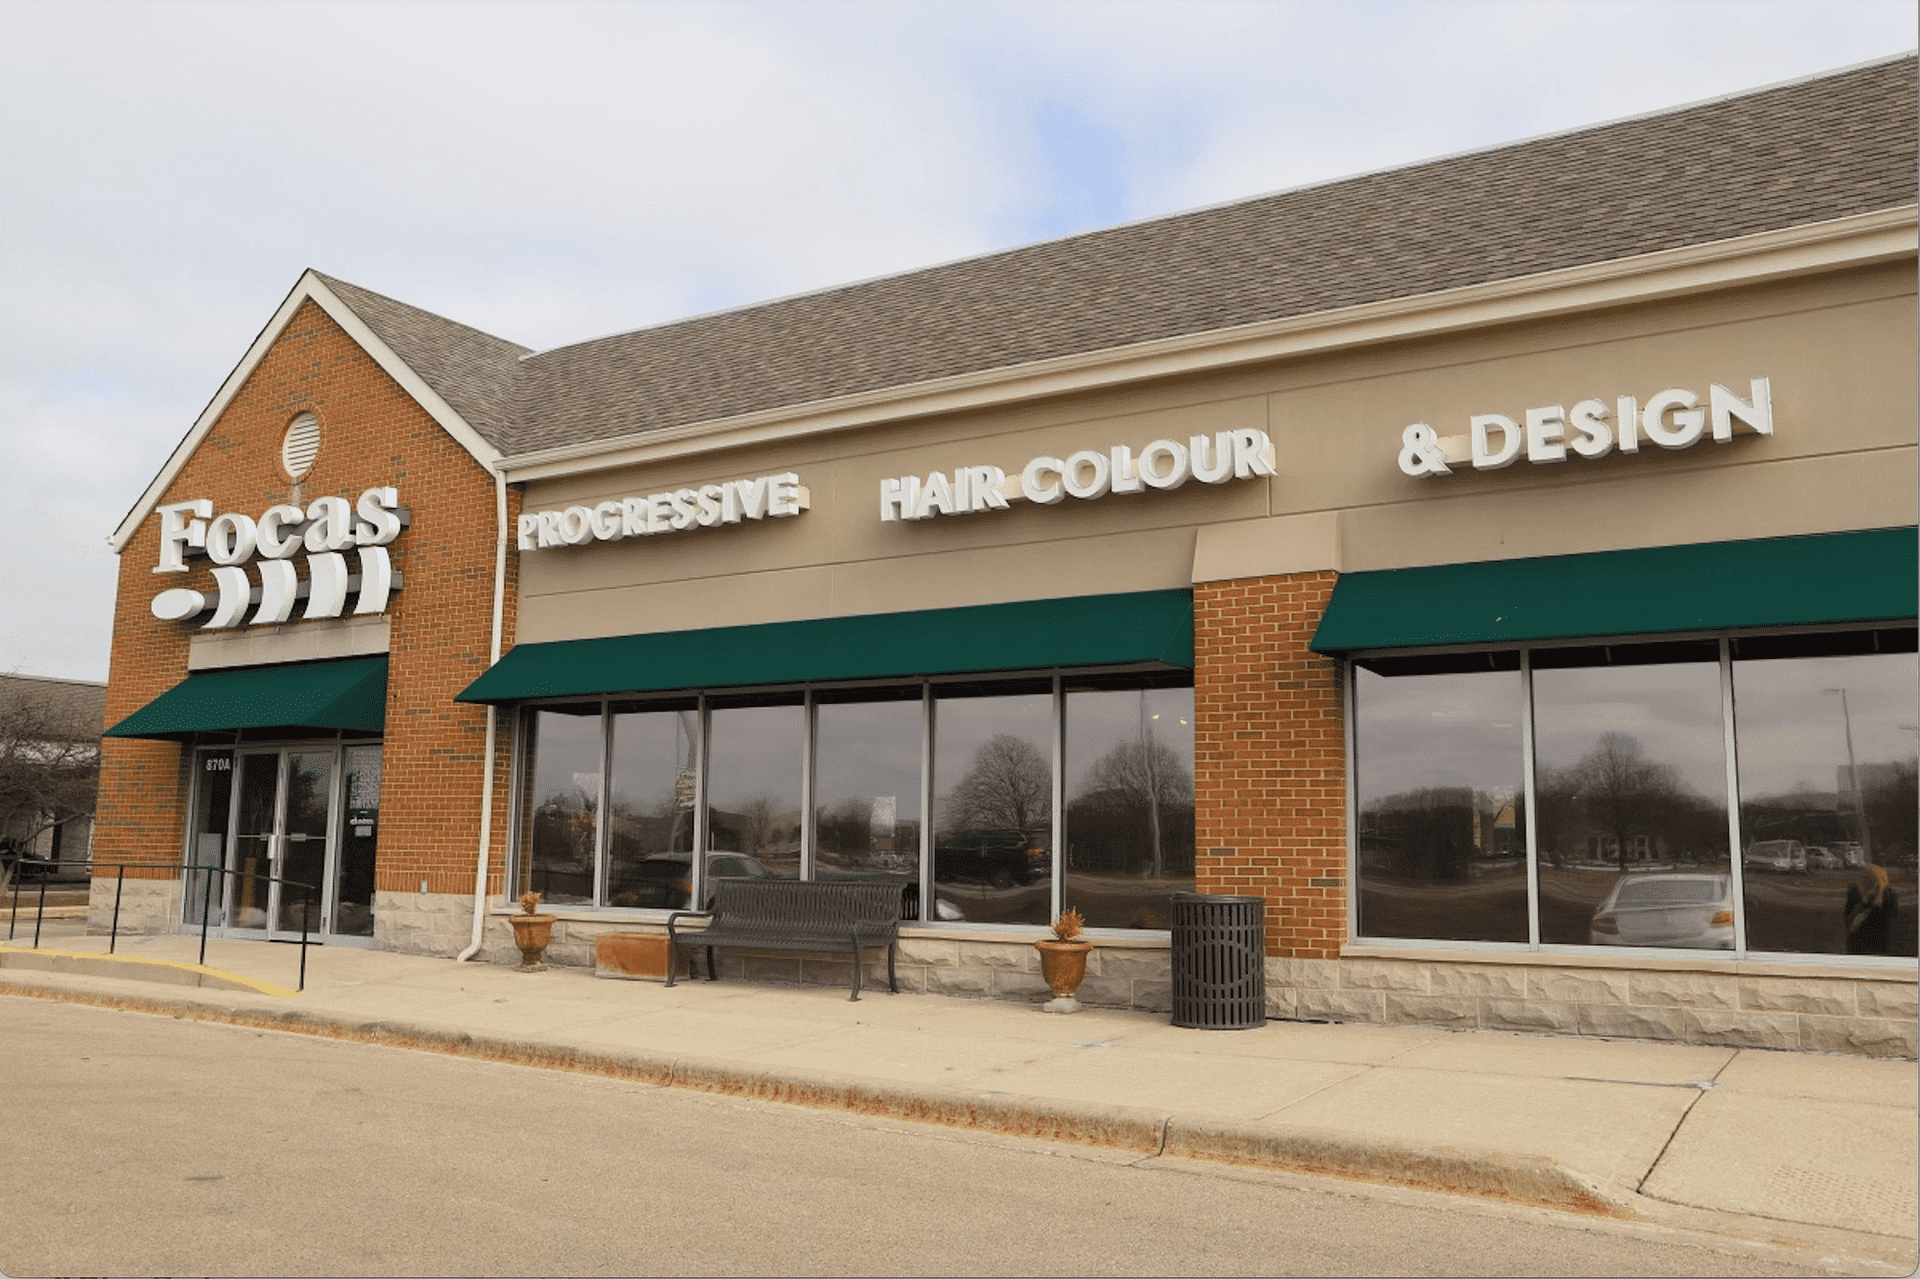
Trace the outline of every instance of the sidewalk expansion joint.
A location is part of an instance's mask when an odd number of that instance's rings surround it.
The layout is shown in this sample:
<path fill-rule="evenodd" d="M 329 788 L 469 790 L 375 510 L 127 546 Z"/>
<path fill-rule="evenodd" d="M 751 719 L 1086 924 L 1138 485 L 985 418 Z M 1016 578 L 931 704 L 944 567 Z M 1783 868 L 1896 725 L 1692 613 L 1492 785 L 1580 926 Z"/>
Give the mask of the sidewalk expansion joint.
<path fill-rule="evenodd" d="M 1740 1050 L 1736 1050 L 1715 1070 L 1713 1079 L 1679 1086 L 1695 1088 L 1695 1096 L 1689 1099 L 1680 1116 L 1674 1123 L 1659 1151 L 1634 1186 L 1635 1194 L 1645 1194 L 1644 1188 L 1670 1149 L 1693 1109 L 1704 1095 L 1706 1090 L 1718 1088 L 1717 1078 L 1740 1056 Z"/>

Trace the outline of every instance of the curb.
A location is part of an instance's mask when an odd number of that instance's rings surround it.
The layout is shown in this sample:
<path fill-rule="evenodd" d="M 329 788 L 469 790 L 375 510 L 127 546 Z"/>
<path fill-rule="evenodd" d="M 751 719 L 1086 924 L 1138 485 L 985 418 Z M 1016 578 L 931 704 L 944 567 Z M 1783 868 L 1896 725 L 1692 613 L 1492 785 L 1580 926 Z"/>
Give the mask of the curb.
<path fill-rule="evenodd" d="M 0 993 L 256 1029 L 266 1029 L 628 1081 L 840 1112 L 1133 1152 L 1146 1157 L 1178 1157 L 1428 1190 L 1618 1219 L 1638 1217 L 1630 1202 L 1546 1158 L 1459 1147 L 1422 1147 L 1324 1130 L 1268 1128 L 1231 1119 L 1182 1116 L 1136 1107 L 898 1083 L 797 1068 L 776 1071 L 721 1059 L 675 1054 L 554 1047 L 394 1021 L 361 1021 L 296 1009 L 281 1011 L 223 1007 L 196 1001 L 72 990 L 0 981 Z"/>

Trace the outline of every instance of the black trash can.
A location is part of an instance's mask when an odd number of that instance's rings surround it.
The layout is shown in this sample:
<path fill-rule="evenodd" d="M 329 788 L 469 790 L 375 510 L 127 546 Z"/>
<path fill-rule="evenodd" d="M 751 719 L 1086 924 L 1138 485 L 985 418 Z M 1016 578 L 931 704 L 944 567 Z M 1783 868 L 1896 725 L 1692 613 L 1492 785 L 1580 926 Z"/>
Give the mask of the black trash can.
<path fill-rule="evenodd" d="M 1243 1029 L 1260 1027 L 1266 1023 L 1264 973 L 1264 898 L 1176 892 L 1171 898 L 1172 1025 L 1208 1029 Z"/>

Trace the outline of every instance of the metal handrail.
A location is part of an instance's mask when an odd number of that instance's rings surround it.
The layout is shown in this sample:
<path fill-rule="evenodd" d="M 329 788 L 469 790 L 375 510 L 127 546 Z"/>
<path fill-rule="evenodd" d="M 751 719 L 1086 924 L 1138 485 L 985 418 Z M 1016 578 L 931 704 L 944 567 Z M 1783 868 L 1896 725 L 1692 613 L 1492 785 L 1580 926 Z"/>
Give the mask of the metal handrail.
<path fill-rule="evenodd" d="M 315 886 L 281 877 L 261 875 L 214 865 L 188 864 L 65 862 L 36 859 L 40 864 L 52 867 L 66 865 L 83 866 L 93 870 L 112 868 L 117 870 L 114 910 L 110 932 L 109 954 L 113 954 L 117 945 L 117 930 L 126 870 L 130 867 L 179 874 L 188 871 L 207 871 L 203 900 L 199 963 L 204 965 L 211 913 L 210 906 L 212 874 L 235 875 L 271 883 L 278 883 L 301 890 L 302 921 L 300 942 L 299 989 L 303 991 L 310 931 L 310 916 Z M 40 881 L 32 948 L 39 948 L 48 876 L 43 874 Z M 12 941 L 17 927 L 21 878 L 20 867 L 16 862 L 13 886 L 13 905 L 7 939 Z"/>

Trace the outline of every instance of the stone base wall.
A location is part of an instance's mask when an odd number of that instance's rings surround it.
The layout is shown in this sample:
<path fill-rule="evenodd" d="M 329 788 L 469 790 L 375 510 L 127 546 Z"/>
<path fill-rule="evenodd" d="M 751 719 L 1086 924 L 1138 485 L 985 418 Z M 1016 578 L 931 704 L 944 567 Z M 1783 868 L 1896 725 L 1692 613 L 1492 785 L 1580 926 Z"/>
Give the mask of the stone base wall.
<path fill-rule="evenodd" d="M 452 958 L 458 956 L 471 942 L 474 895 L 377 891 L 374 895 L 374 935 L 376 948 L 407 954 Z M 489 896 L 489 909 L 482 935 L 482 948 L 476 958 L 490 962 L 519 962 L 519 953 L 513 944 L 511 927 L 491 911 L 501 905 L 501 898 Z"/>
<path fill-rule="evenodd" d="M 120 884 L 117 931 L 121 934 L 157 934 L 177 931 L 181 925 L 181 882 L 177 879 L 129 879 Z M 93 879 L 89 899 L 87 921 L 87 933 L 103 935 L 115 930 L 116 879 L 103 877 Z"/>
<path fill-rule="evenodd" d="M 1424 951 L 1344 957 L 1338 960 L 1267 959 L 1268 1014 L 1275 1018 L 1538 1032 L 1909 1058 L 1916 1057 L 1919 1010 L 1915 970 L 1892 971 L 1856 965 L 1821 967 L 1723 959 L 1636 960 L 1631 966 L 1596 956 L 1491 955 Z"/>
<path fill-rule="evenodd" d="M 1614 960 L 1608 957 L 1409 950 L 1350 952 L 1340 959 L 1265 958 L 1267 1007 L 1270 1018 L 1566 1034 L 1914 1058 L 1920 1018 L 1915 972 L 1842 965 L 1823 967 L 1722 959 Z M 967 934 L 910 927 L 903 931 L 895 967 L 900 989 L 919 993 L 1036 1003 L 1048 997 L 1032 940 L 1020 934 Z M 1169 947 L 1156 940 L 1100 939 L 1091 953 L 1080 998 L 1086 1005 L 1165 1013 L 1172 1007 Z M 376 893 L 376 942 L 382 949 L 450 958 L 466 948 L 471 935 L 471 895 Z M 850 959 L 800 953 L 720 950 L 718 956 L 722 979 L 843 987 L 851 983 Z M 665 932 L 660 925 L 559 910 L 545 960 L 554 965 L 593 968 L 598 935 L 605 932 Z M 502 898 L 491 898 L 478 960 L 503 964 L 520 963 Z M 868 956 L 864 986 L 884 988 L 885 958 Z"/>

